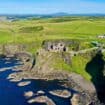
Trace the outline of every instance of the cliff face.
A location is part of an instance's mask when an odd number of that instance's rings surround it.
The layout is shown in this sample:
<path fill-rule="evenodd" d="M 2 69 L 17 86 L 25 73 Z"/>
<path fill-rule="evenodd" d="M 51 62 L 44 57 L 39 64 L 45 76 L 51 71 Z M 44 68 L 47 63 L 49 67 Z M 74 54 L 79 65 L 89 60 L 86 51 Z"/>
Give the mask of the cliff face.
<path fill-rule="evenodd" d="M 3 44 L 5 45 L 0 45 L 0 54 L 2 54 L 8 56 L 14 56 L 15 54 L 20 52 L 25 51 L 25 46 L 24 45 L 16 44 Z"/>
<path fill-rule="evenodd" d="M 35 60 L 35 58 L 31 53 L 27 52 L 26 47 L 26 46 L 18 44 L 6 44 L 4 45 L 0 45 L 0 54 L 7 57 L 14 57 L 20 59 L 23 65 L 21 69 L 26 70 L 31 70 L 34 64 L 33 63 Z"/>

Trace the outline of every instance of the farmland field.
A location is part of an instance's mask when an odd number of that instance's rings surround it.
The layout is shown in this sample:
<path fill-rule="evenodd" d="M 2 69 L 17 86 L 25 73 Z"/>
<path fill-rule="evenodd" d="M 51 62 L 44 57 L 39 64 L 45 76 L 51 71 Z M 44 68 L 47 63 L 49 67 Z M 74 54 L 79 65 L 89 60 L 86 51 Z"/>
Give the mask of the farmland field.
<path fill-rule="evenodd" d="M 20 43 L 29 43 L 39 41 L 39 42 L 46 39 L 72 39 L 89 40 L 89 41 L 96 40 L 100 40 L 100 39 L 97 38 L 98 35 L 103 34 L 105 33 L 105 18 L 103 17 L 83 17 L 61 17 L 63 18 L 59 18 L 37 19 L 22 20 L 10 22 L 0 22 L 0 43 L 13 43 L 11 42 Z M 36 28 L 40 27 L 43 29 L 39 30 Z M 101 38 L 101 42 L 102 40 Z"/>

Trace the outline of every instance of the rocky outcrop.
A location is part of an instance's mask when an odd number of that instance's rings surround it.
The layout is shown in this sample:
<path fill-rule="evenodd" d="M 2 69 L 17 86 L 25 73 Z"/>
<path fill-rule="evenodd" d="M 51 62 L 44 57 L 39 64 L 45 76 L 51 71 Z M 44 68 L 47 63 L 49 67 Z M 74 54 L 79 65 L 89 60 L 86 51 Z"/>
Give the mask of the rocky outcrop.
<path fill-rule="evenodd" d="M 32 91 L 28 91 L 24 93 L 24 96 L 27 98 L 29 98 L 35 95 L 34 94 Z"/>
<path fill-rule="evenodd" d="M 4 44 L 0 45 L 0 54 L 6 55 L 8 57 L 12 57 L 17 53 L 24 51 L 26 51 L 26 49 L 25 45 L 19 44 Z"/>
<path fill-rule="evenodd" d="M 21 70 L 29 70 L 33 69 L 34 65 L 35 67 L 35 63 L 36 59 L 35 56 L 30 53 L 26 52 L 20 52 L 18 53 L 17 54 L 16 52 L 15 57 L 19 59 L 23 62 L 22 68 L 21 66 Z"/>
<path fill-rule="evenodd" d="M 4 55 L 11 57 L 9 56 L 14 56 L 15 54 L 25 50 L 25 46 L 16 44 L 10 44 L 6 45 L 3 45 L 3 51 Z"/>
<path fill-rule="evenodd" d="M 71 65 L 72 65 L 72 56 L 68 53 L 61 53 L 60 55 L 62 59 L 66 64 Z"/>
<path fill-rule="evenodd" d="M 41 104 L 45 105 L 43 104 L 50 105 L 56 105 L 53 101 L 46 96 L 40 96 L 33 99 L 31 99 L 27 102 L 31 104 L 32 103 L 36 103 Z"/>
<path fill-rule="evenodd" d="M 5 45 L 0 45 L 0 57 L 4 57 L 11 58 L 15 57 L 15 58 L 20 60 L 22 64 L 23 65 L 19 68 L 22 70 L 30 70 L 34 67 L 35 63 L 35 56 L 30 53 L 26 51 L 26 46 L 25 45 L 15 44 L 3 44 Z"/>
<path fill-rule="evenodd" d="M 71 93 L 67 90 L 56 90 L 54 91 L 50 91 L 49 93 L 56 96 L 64 98 L 68 98 L 71 97 Z"/>
<path fill-rule="evenodd" d="M 32 54 L 27 52 L 16 52 L 15 55 L 15 57 L 19 58 L 21 61 L 25 62 L 29 62 L 32 58 Z"/>
<path fill-rule="evenodd" d="M 73 96 L 72 103 L 74 103 L 74 105 L 101 105 L 97 97 L 97 93 L 93 84 L 89 81 L 88 81 L 85 79 L 80 75 L 75 73 L 71 73 L 68 77 L 69 84 L 67 84 L 71 86 L 69 87 L 71 87 L 75 90 L 78 90 L 80 94 L 79 98 L 78 99 L 78 95 Z M 75 104 L 78 102 L 79 100 L 79 104 Z"/>
<path fill-rule="evenodd" d="M 25 81 L 27 82 L 21 82 L 17 84 L 17 85 L 21 87 L 29 85 L 31 82 L 29 81 Z"/>
<path fill-rule="evenodd" d="M 78 83 L 78 87 L 79 86 L 84 90 L 89 92 L 90 93 L 95 93 L 96 91 L 94 85 L 89 81 L 88 81 L 80 75 L 75 73 L 71 73 L 68 77 L 68 80 L 71 81 L 71 80 L 75 82 L 77 85 Z"/>

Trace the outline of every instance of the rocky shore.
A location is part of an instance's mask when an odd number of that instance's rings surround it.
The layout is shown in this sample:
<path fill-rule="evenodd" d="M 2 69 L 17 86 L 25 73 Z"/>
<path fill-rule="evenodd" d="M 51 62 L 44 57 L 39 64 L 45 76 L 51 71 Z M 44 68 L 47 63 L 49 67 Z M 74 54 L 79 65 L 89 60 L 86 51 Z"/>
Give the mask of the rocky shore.
<path fill-rule="evenodd" d="M 50 68 L 48 68 L 46 67 L 48 62 L 46 64 L 42 69 L 41 66 L 39 70 L 38 65 L 40 64 L 36 64 L 36 65 L 34 68 L 35 62 L 35 57 L 34 60 L 31 54 L 25 52 L 21 52 L 21 53 L 14 54 L 15 56 L 10 57 L 8 56 L 3 58 L 1 58 L 6 60 L 6 63 L 11 63 L 14 59 L 18 61 L 19 61 L 19 65 L 10 67 L 11 68 L 6 67 L 4 68 L 0 68 L 0 71 L 4 71 L 10 69 L 12 69 L 13 73 L 9 74 L 7 79 L 12 82 L 18 83 L 17 84 L 17 86 L 22 87 L 24 87 L 31 84 L 31 83 L 32 82 L 27 80 L 39 81 L 43 81 L 41 86 L 39 87 L 43 89 L 43 90 L 40 90 L 36 93 L 35 93 L 31 91 L 24 94 L 25 98 L 30 97 L 30 100 L 26 101 L 29 103 L 45 103 L 48 105 L 56 105 L 56 103 L 49 97 L 57 97 L 64 100 L 69 100 L 69 104 L 67 105 L 103 105 L 105 104 L 100 104 L 99 100 L 98 100 L 96 91 L 94 85 L 89 81 L 85 80 L 82 76 L 75 73 L 70 73 L 66 71 L 57 70 L 53 70 Z M 44 89 L 43 84 L 44 83 L 45 83 L 44 85 L 46 85 L 47 89 Z M 48 73 L 47 71 L 46 73 L 46 69 L 49 69 Z M 56 83 L 55 81 L 61 81 Z M 51 87 L 49 86 L 50 84 L 53 86 Z M 45 53 L 45 57 L 47 54 L 48 53 Z M 52 87 L 55 89 L 52 90 Z M 39 58 L 36 58 L 39 60 L 40 56 Z M 59 103 L 59 105 L 63 105 L 61 104 Z M 26 81 L 21 81 L 24 80 Z M 46 95 L 47 92 L 47 97 Z M 57 87 L 55 86 L 59 86 Z M 50 55 L 49 56 L 50 58 Z M 32 97 L 34 98 L 31 98 Z"/>
<path fill-rule="evenodd" d="M 61 84 L 61 86 L 63 86 L 66 88 L 62 90 L 58 89 L 53 91 L 49 91 L 49 94 L 53 94 L 51 95 L 59 97 L 66 99 L 70 98 L 71 105 L 103 105 L 101 104 L 100 104 L 98 98 L 97 100 L 97 95 L 94 87 L 92 83 L 86 80 L 84 80 L 84 78 L 77 74 L 73 73 L 72 73 L 68 75 L 68 73 L 59 72 L 55 72 L 54 74 L 54 71 L 52 76 L 52 74 L 46 75 L 40 73 L 39 75 L 38 73 L 34 71 L 30 71 L 26 70 L 28 71 L 23 71 L 10 74 L 8 78 L 9 79 L 11 80 L 9 81 L 19 81 L 29 79 L 38 80 L 40 79 L 46 81 L 46 82 L 50 81 L 59 80 L 57 81 L 62 81 Z M 30 103 L 38 102 L 41 103 L 47 103 L 47 105 L 57 105 L 55 104 L 45 96 L 44 95 L 43 97 L 44 93 L 45 92 L 41 91 L 37 93 L 41 95 L 42 96 L 37 96 L 37 97 L 28 101 Z M 22 82 L 17 85 L 19 86 L 25 86 L 30 84 L 30 82 L 28 81 L 24 82 Z M 20 71 L 21 69 L 17 67 L 13 71 L 18 71 L 18 70 Z M 35 94 L 31 92 L 27 94 L 29 95 L 29 96 L 33 94 Z M 82 82 L 79 82 L 80 81 Z M 72 93 L 73 92 L 75 93 Z"/>

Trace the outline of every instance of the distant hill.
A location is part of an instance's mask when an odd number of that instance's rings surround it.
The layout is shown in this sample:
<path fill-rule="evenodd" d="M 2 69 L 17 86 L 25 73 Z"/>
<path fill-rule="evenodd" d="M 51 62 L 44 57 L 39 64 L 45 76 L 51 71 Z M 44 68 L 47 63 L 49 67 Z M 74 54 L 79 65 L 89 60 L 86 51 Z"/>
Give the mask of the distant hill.
<path fill-rule="evenodd" d="M 59 13 L 47 14 L 34 14 L 20 15 L 19 14 L 13 15 L 5 15 L 7 14 L 3 15 L 0 15 L 0 20 L 3 20 L 8 21 L 6 20 L 13 21 L 22 19 L 26 19 L 37 18 L 51 18 L 56 17 L 69 16 L 69 14 L 68 13 L 60 12 Z M 4 18 L 5 16 L 5 20 Z"/>
<path fill-rule="evenodd" d="M 18 14 L 14 15 L 16 14 L 12 15 L 10 15 L 4 14 L 5 15 L 0 15 L 0 20 L 7 21 L 13 21 L 22 19 L 26 19 L 39 18 L 52 18 L 57 17 L 70 16 L 90 16 L 101 17 L 105 16 L 105 14 L 71 14 L 64 12 L 57 12 L 59 13 L 45 14 L 26 14 L 22 15 Z"/>
<path fill-rule="evenodd" d="M 59 13 L 49 14 L 52 16 L 58 16 L 56 17 L 61 16 L 70 16 L 70 14 L 63 12 L 57 12 Z"/>

